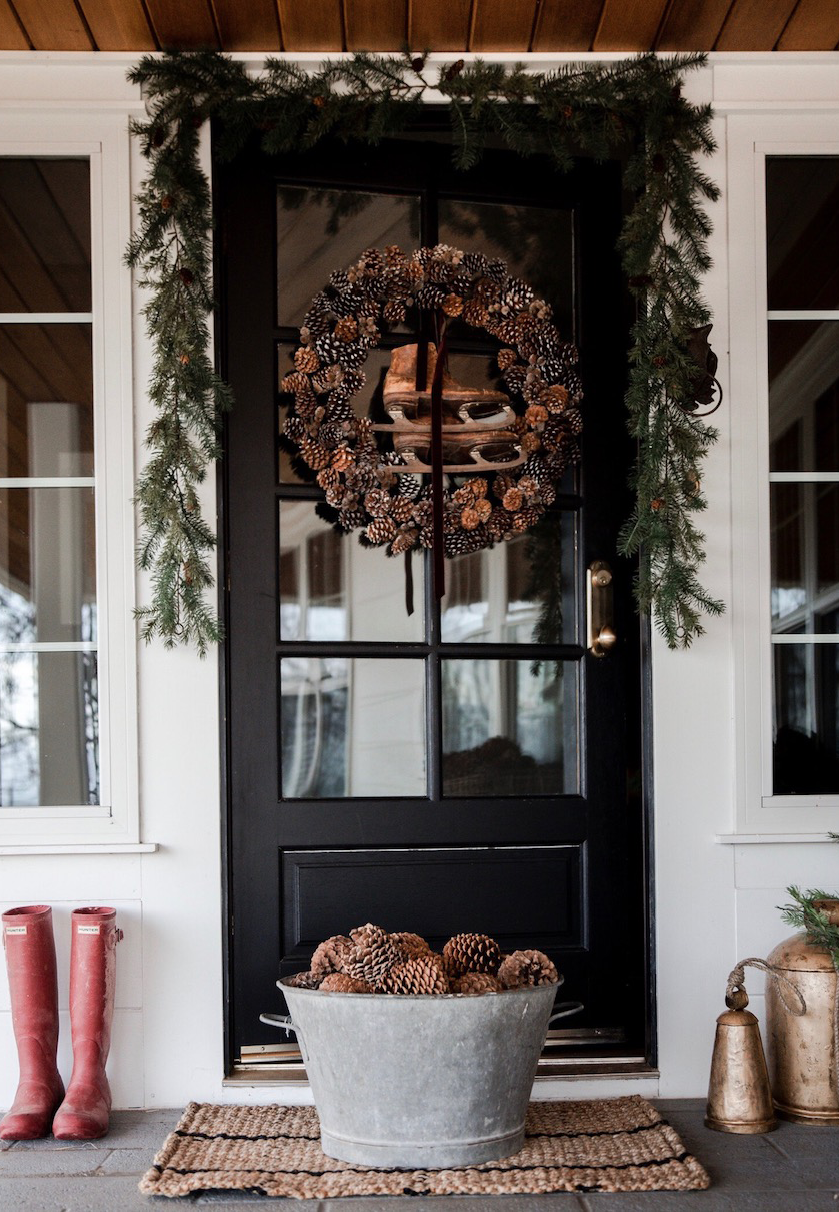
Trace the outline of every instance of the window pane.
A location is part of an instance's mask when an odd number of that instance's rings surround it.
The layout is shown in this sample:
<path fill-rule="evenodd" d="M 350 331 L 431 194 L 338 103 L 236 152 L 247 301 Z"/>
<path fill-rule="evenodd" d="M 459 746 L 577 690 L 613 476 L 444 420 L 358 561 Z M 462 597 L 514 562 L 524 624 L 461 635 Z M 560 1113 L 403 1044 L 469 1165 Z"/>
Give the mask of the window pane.
<path fill-rule="evenodd" d="M 442 199 L 440 203 L 439 240 L 467 251 L 480 251 L 491 257 L 499 257 L 506 261 L 510 274 L 523 279 L 542 297 L 551 304 L 560 329 L 569 338 L 573 330 L 573 217 L 571 212 L 531 206 Z"/>
<path fill-rule="evenodd" d="M 452 797 L 575 793 L 578 789 L 577 735 L 577 665 L 545 661 L 536 669 L 531 661 L 463 659 L 442 661 L 443 768 L 443 794 Z"/>
<path fill-rule="evenodd" d="M 286 186 L 277 189 L 277 244 L 278 322 L 280 326 L 300 327 L 313 296 L 327 285 L 330 274 L 337 268 L 347 268 L 368 248 L 395 244 L 410 252 L 419 242 L 419 197 L 411 195 L 394 195 Z"/>
<path fill-rule="evenodd" d="M 791 157 L 768 157 L 766 163 L 768 292 L 770 309 L 833 309 L 839 305 L 839 158 L 795 156 Z"/>
<path fill-rule="evenodd" d="M 84 488 L 0 489 L 0 644 L 44 642 L 96 641 L 96 588 L 94 490 Z"/>
<path fill-rule="evenodd" d="M 99 802 L 98 700 L 97 666 L 95 653 L 67 652 L 34 653 L 0 651 L 0 803 L 3 807 L 95 804 Z"/>
<path fill-rule="evenodd" d="M 549 514 L 532 530 L 492 549 L 463 555 L 446 562 L 446 594 L 441 603 L 441 637 L 444 642 L 541 643 L 574 643 L 576 638 L 574 513 Z"/>
<path fill-rule="evenodd" d="M 90 211 L 89 164 L 87 160 L 0 157 L 0 312 L 87 312 L 91 310 Z"/>
<path fill-rule="evenodd" d="M 769 325 L 769 389 L 770 471 L 839 471 L 839 322 L 773 321 Z"/>
<path fill-rule="evenodd" d="M 774 794 L 839 793 L 839 644 L 774 644 Z"/>
<path fill-rule="evenodd" d="M 90 326 L 54 324 L 50 325 L 0 325 L 0 477 L 89 476 L 93 474 L 93 398 Z"/>
<path fill-rule="evenodd" d="M 290 657 L 281 659 L 281 781 L 283 798 L 399 797 L 426 795 L 424 729 L 425 663 L 421 660 L 326 657 L 322 658 Z"/>

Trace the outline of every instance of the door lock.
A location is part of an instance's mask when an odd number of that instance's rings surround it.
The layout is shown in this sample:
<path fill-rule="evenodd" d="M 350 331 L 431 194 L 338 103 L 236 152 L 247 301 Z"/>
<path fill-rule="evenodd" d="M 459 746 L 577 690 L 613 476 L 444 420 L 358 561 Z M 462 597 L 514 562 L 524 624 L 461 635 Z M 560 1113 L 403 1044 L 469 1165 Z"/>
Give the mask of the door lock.
<path fill-rule="evenodd" d="M 588 646 L 591 653 L 597 657 L 603 657 L 613 648 L 618 639 L 614 630 L 612 572 L 608 564 L 603 561 L 595 561 L 589 566 L 587 578 L 587 616 Z"/>

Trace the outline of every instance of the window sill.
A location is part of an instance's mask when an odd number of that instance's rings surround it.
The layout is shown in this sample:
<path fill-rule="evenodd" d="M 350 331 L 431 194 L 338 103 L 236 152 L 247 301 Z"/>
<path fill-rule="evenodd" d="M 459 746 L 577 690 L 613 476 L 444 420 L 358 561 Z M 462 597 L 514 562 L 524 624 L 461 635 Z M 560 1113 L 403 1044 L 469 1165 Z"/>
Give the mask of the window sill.
<path fill-rule="evenodd" d="M 0 857 L 19 855 L 89 854 L 109 854 L 113 855 L 124 854 L 152 853 L 158 850 L 158 843 L 99 843 L 81 843 L 53 844 L 0 845 Z"/>
<path fill-rule="evenodd" d="M 787 844 L 796 843 L 833 842 L 826 835 L 824 831 L 816 831 L 809 833 L 743 833 L 717 834 L 714 841 L 718 844 L 732 845 L 749 844 Z"/>

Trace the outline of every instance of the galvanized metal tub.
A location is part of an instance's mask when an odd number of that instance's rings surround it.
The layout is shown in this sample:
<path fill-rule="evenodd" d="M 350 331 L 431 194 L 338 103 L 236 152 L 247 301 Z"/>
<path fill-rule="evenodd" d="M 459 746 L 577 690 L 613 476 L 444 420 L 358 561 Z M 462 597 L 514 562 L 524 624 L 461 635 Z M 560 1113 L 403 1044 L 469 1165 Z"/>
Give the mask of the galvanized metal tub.
<path fill-rule="evenodd" d="M 523 1147 L 525 1113 L 549 1022 L 582 1009 L 580 1003 L 567 1003 L 551 1016 L 557 984 L 481 995 L 427 995 L 347 994 L 294 988 L 280 982 L 291 1016 L 261 1015 L 261 1020 L 296 1032 L 321 1124 L 321 1144 L 326 1155 L 353 1163 L 380 1167 L 439 1168 L 480 1163 L 512 1155 Z"/>

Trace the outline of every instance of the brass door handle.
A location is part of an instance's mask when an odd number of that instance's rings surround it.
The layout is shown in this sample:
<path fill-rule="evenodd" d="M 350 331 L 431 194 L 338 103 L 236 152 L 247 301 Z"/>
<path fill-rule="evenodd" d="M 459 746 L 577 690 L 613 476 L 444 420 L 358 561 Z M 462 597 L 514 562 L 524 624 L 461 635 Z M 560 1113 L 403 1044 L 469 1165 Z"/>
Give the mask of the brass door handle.
<path fill-rule="evenodd" d="M 596 657 L 603 657 L 613 648 L 618 639 L 614 630 L 613 605 L 612 572 L 608 564 L 603 561 L 595 561 L 589 566 L 587 578 L 587 627 L 589 651 Z"/>

